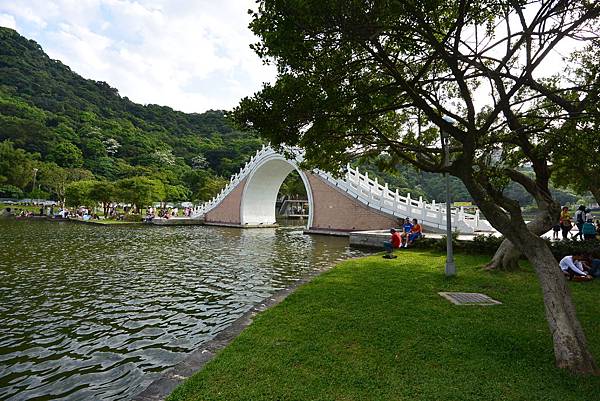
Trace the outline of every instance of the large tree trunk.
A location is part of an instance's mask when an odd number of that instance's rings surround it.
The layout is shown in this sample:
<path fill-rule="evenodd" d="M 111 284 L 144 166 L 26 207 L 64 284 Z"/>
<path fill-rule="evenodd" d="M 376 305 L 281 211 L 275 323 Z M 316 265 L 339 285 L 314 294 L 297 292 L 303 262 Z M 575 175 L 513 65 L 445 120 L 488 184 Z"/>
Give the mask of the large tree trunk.
<path fill-rule="evenodd" d="M 511 271 L 518 269 L 518 262 L 522 254 L 508 239 L 505 239 L 498 248 L 492 259 L 485 267 L 487 270 L 494 270 L 494 269 Z M 552 210 L 541 210 L 534 219 L 527 224 L 527 228 L 536 235 L 541 236 L 550 230 L 554 224 Z"/>
<path fill-rule="evenodd" d="M 597 203 L 600 205 L 600 187 L 592 187 L 591 186 L 590 191 L 592 194 Z"/>
<path fill-rule="evenodd" d="M 592 374 L 599 375 L 600 371 L 592 355 L 588 349 L 584 332 L 578 320 L 566 280 L 559 268 L 556 261 L 544 241 L 533 233 L 524 232 L 518 235 L 518 247 L 526 256 L 535 269 L 543 292 L 546 318 L 553 338 L 556 365 L 560 368 L 565 368 L 576 374 Z"/>
<path fill-rule="evenodd" d="M 499 246 L 492 259 L 487 265 L 486 263 L 485 269 L 492 270 L 500 270 L 513 271 L 518 268 L 518 262 L 522 254 L 508 239 L 504 239 L 500 246 Z"/>
<path fill-rule="evenodd" d="M 600 372 L 592 355 L 589 351 L 584 332 L 576 316 L 575 309 L 565 278 L 549 248 L 539 234 L 530 230 L 550 227 L 558 217 L 560 206 L 552 198 L 547 186 L 549 174 L 544 169 L 545 164 L 538 164 L 535 182 L 517 171 L 508 171 L 511 177 L 525 187 L 536 199 L 539 211 L 549 213 L 541 213 L 528 226 L 524 223 L 519 203 L 481 185 L 476 181 L 468 168 L 462 178 L 467 188 L 490 223 L 508 239 L 519 251 L 523 253 L 535 269 L 543 294 L 546 318 L 552 335 L 556 365 L 578 375 L 600 374 Z M 482 180 L 485 186 L 490 182 Z"/>

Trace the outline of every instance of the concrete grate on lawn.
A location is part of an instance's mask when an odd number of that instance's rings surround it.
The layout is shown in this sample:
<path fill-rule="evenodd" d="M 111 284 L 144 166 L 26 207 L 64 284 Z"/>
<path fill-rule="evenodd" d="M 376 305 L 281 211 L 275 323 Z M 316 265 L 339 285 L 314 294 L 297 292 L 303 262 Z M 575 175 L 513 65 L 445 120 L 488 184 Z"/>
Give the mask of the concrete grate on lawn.
<path fill-rule="evenodd" d="M 483 306 L 502 304 L 500 301 L 495 300 L 484 294 L 478 293 L 452 292 L 438 292 L 439 295 L 456 305 L 485 305 Z"/>

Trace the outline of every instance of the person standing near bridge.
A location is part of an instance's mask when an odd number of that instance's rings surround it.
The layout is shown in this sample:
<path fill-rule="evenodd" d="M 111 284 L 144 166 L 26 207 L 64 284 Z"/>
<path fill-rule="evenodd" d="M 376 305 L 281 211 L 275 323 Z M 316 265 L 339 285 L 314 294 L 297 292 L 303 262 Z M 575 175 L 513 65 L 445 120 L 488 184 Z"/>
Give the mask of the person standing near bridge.
<path fill-rule="evenodd" d="M 573 236 L 573 239 L 579 237 L 579 240 L 584 240 L 583 233 L 583 226 L 585 223 L 586 213 L 586 209 L 585 205 L 580 205 L 578 209 L 575 214 L 576 225 L 578 229 L 578 233 Z"/>
<path fill-rule="evenodd" d="M 563 206 L 562 211 L 561 209 L 560 219 L 559 223 L 561 227 L 563 240 L 569 239 L 568 238 L 568 234 L 569 232 L 572 228 L 571 216 L 569 212 L 569 208 L 567 206 Z"/>

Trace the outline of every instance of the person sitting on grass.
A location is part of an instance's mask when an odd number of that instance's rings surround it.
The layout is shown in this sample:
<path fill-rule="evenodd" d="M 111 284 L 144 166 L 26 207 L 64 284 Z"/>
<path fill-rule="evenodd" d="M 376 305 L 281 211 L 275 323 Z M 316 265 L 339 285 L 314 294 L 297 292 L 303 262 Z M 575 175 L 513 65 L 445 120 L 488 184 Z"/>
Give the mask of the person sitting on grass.
<path fill-rule="evenodd" d="M 413 244 L 415 240 L 422 237 L 422 228 L 420 224 L 419 225 L 417 219 L 413 219 L 412 222 L 412 226 L 410 230 L 404 246 L 405 246 L 406 249 L 408 246 Z"/>
<path fill-rule="evenodd" d="M 578 280 L 584 281 L 591 280 L 592 276 L 588 274 L 584 269 L 583 263 L 582 263 L 585 258 L 580 254 L 576 254 L 563 257 L 559 263 L 559 265 L 564 274 L 571 280 L 580 281 Z"/>
<path fill-rule="evenodd" d="M 385 241 L 383 245 L 387 253 L 382 257 L 390 259 L 395 257 L 393 255 L 393 249 L 398 248 L 400 248 L 401 244 L 401 238 L 398 232 L 393 228 L 389 230 L 391 234 L 390 241 Z"/>
<path fill-rule="evenodd" d="M 589 264 L 588 273 L 595 278 L 600 278 L 600 251 L 594 251 L 590 256 Z"/>

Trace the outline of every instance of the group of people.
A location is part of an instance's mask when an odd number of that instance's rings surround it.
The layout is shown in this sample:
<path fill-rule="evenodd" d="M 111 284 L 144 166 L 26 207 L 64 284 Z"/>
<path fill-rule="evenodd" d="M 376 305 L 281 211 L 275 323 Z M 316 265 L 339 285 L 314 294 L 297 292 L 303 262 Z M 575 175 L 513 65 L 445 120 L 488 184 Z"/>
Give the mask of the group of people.
<path fill-rule="evenodd" d="M 151 222 L 155 217 L 167 219 L 174 217 L 178 217 L 180 215 L 180 211 L 178 207 L 170 208 L 164 208 L 156 209 L 153 207 L 149 207 L 146 211 L 146 215 L 144 219 L 145 222 Z M 183 216 L 188 218 L 192 216 L 193 209 L 189 207 L 185 207 L 183 210 Z"/>
<path fill-rule="evenodd" d="M 559 263 L 559 265 L 562 271 L 569 280 L 580 281 L 587 281 L 591 280 L 595 277 L 600 279 L 600 255 L 598 254 L 590 255 L 592 254 L 576 254 L 563 257 Z"/>
<path fill-rule="evenodd" d="M 394 228 L 390 229 L 391 236 L 390 241 L 384 241 L 384 248 L 388 253 L 383 257 L 388 258 L 393 258 L 392 253 L 394 249 L 401 248 L 408 248 L 408 246 L 413 244 L 415 241 L 423 236 L 422 226 L 419 224 L 417 219 L 412 219 L 412 223 L 408 216 L 403 222 L 400 232 Z"/>
<path fill-rule="evenodd" d="M 590 209 L 584 205 L 580 205 L 574 215 L 574 223 L 578 230 L 576 234 L 570 236 L 572 240 L 595 240 L 600 238 L 600 220 L 596 220 L 594 224 L 593 216 Z M 563 241 L 569 238 L 569 234 L 573 227 L 574 226 L 572 217 L 567 206 L 564 206 L 561 211 L 559 222 L 553 228 L 553 240 L 559 240 L 559 232 L 562 232 Z"/>

